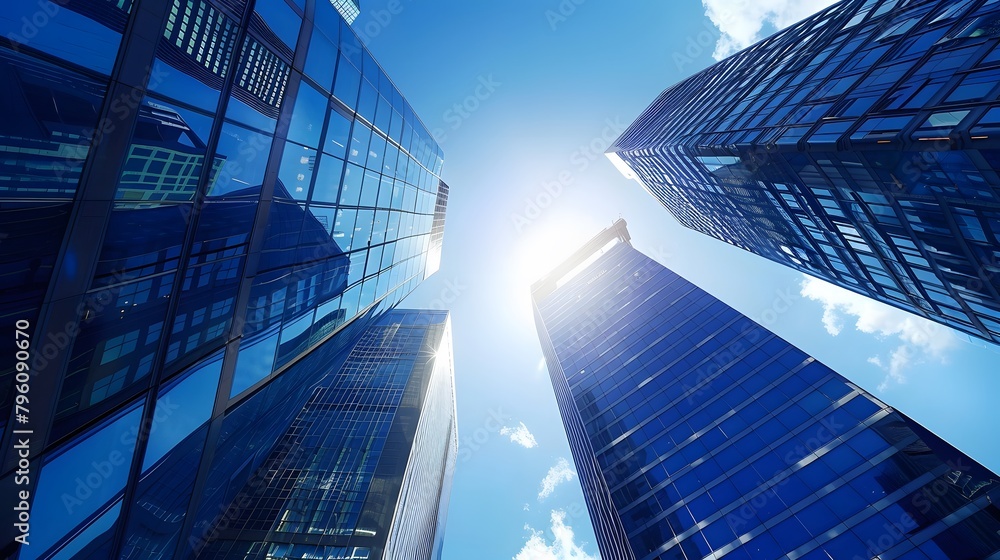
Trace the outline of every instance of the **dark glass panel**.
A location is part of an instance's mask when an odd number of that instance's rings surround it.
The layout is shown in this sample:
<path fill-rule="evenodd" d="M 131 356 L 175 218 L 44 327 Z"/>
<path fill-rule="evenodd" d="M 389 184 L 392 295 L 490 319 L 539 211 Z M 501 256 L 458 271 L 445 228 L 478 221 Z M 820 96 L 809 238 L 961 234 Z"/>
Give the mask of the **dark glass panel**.
<path fill-rule="evenodd" d="M 260 270 L 268 270 L 290 265 L 295 262 L 295 248 L 299 245 L 305 215 L 300 206 L 293 202 L 276 200 L 272 204 L 265 233 L 265 243 L 259 267 Z"/>
<path fill-rule="evenodd" d="M 248 35 L 241 49 L 239 71 L 233 85 L 232 94 L 227 107 L 226 118 L 231 119 L 266 132 L 273 132 L 284 98 L 286 85 L 290 76 L 290 66 L 278 55 L 262 43 Z"/>
<path fill-rule="evenodd" d="M 22 202 L 0 198 L 0 298 L 0 329 L 14 334 L 18 320 L 29 321 L 28 336 L 40 336 L 36 330 L 39 310 L 49 282 L 69 217 L 71 203 L 67 202 Z M 13 401 L 11 397 L 14 381 L 15 367 L 14 354 L 9 354 L 0 364 L 0 433 L 6 423 Z M 36 342 L 36 352 L 31 365 L 37 370 L 44 369 L 48 363 L 41 351 L 45 344 Z M 52 336 L 57 340 L 70 335 L 64 332 L 53 332 Z"/>
<path fill-rule="evenodd" d="M 224 342 L 231 326 L 242 270 L 243 256 L 225 259 L 219 259 L 199 265 L 191 264 L 186 270 L 181 286 L 178 306 L 169 337 L 165 362 L 168 366 L 178 360 L 187 361 L 196 358 L 206 350 L 218 346 Z"/>
<path fill-rule="evenodd" d="M 167 16 L 165 26 L 156 48 L 156 58 L 148 87 L 150 91 L 214 112 L 222 86 L 232 70 L 231 63 L 235 57 L 238 24 L 219 10 L 203 0 L 173 0 Z"/>
<path fill-rule="evenodd" d="M 270 374 L 275 362 L 275 352 L 277 347 L 279 331 L 278 325 L 274 326 L 251 337 L 244 338 L 241 342 L 230 397 L 235 397 L 254 384 Z"/>
<path fill-rule="evenodd" d="M 0 81 L 6 85 L 0 89 L 0 101 L 5 109 L 5 116 L 0 121 L 0 149 L 5 155 L 0 161 L 0 199 L 27 198 L 37 199 L 42 198 L 68 199 L 74 197 L 80 178 L 83 164 L 93 144 L 100 139 L 98 121 L 106 87 L 104 83 L 6 49 L 0 49 Z M 17 2 L 28 7 L 34 4 Z"/>
<path fill-rule="evenodd" d="M 276 46 L 285 47 L 291 52 L 295 50 L 301 25 L 301 17 L 283 0 L 258 0 L 254 6 L 255 11 L 251 20 L 251 29 L 261 34 L 272 43 L 276 43 Z M 283 44 L 278 43 L 279 39 Z"/>
<path fill-rule="evenodd" d="M 262 184 L 272 141 L 272 137 L 227 122 L 223 127 L 219 139 L 215 165 L 221 164 L 218 171 L 210 178 L 207 193 L 210 198 L 222 197 L 227 199 L 238 198 L 255 199 L 259 198 L 261 184 Z"/>
<path fill-rule="evenodd" d="M 206 152 L 206 144 L 211 131 L 212 119 L 208 116 L 147 98 L 142 102 L 130 145 L 127 151 L 115 196 L 116 200 L 132 203 L 134 208 L 142 208 L 144 202 L 192 202 L 197 195 Z M 217 158 L 213 162 L 213 175 L 217 173 L 223 162 Z"/>
<path fill-rule="evenodd" d="M 305 73 L 319 84 L 321 88 L 328 92 L 332 90 L 337 58 L 337 50 L 336 41 L 327 36 L 325 32 L 318 27 L 314 27 L 311 37 L 305 65 Z"/>
<path fill-rule="evenodd" d="M 184 376 L 160 390 L 142 466 L 142 470 L 123 543 L 121 559 L 144 558 L 171 558 L 178 541 L 195 481 L 190 474 L 197 471 L 203 453 L 208 420 L 213 409 L 222 363 L 221 352 L 186 371 Z"/>
<path fill-rule="evenodd" d="M 131 6 L 131 0 L 87 2 L 42 2 L 20 1 L 7 3 L 0 16 L 0 34 L 10 40 L 17 49 L 42 52 L 73 65 L 79 65 L 106 75 L 110 74 L 114 64 Z"/>
<path fill-rule="evenodd" d="M 126 409 L 62 447 L 52 454 L 39 473 L 37 487 L 32 505 L 32 513 L 48 521 L 32 526 L 30 546 L 22 548 L 21 558 L 38 558 L 61 539 L 73 533 L 74 529 L 84 526 L 90 516 L 110 506 L 119 498 L 128 477 L 129 465 L 135 449 L 136 438 L 141 422 L 143 406 L 136 405 Z M 107 519 L 113 522 L 116 516 Z M 112 510 L 117 511 L 117 505 Z"/>
<path fill-rule="evenodd" d="M 167 273 L 142 278 L 93 290 L 87 294 L 83 303 L 83 319 L 79 326 L 79 333 L 73 344 L 68 367 L 61 387 L 57 411 L 57 432 L 75 428 L 80 422 L 74 419 L 75 413 L 97 405 L 105 407 L 126 398 L 149 383 L 150 374 L 155 366 L 154 360 L 159 344 L 175 275 Z"/>

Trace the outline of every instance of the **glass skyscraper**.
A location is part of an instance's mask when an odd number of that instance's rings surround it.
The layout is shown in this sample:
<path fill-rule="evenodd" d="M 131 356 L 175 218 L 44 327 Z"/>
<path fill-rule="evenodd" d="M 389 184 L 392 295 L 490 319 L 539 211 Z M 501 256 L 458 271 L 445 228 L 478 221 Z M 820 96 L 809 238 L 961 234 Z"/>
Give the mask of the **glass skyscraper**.
<path fill-rule="evenodd" d="M 826 366 L 631 247 L 624 221 L 619 220 L 531 288 L 536 326 L 603 560 L 779 559 L 856 560 L 1000 559 L 1000 478 L 893 408 L 889 407 Z"/>
<path fill-rule="evenodd" d="M 31 522 L 20 529 L 12 524 L 21 514 L 6 507 L 0 517 L 4 558 L 189 558 L 200 532 L 221 512 L 244 509 L 242 488 L 257 483 L 300 411 L 330 404 L 313 393 L 320 379 L 342 362 L 368 324 L 396 304 L 438 266 L 448 188 L 440 179 L 443 152 L 338 10 L 329 0 L 14 0 L 0 14 L 0 99 L 5 109 L 0 132 L 0 330 L 28 341 L 27 350 L 0 356 L 0 496 L 29 495 Z M 13 541 L 29 528 L 28 547 Z"/>
<path fill-rule="evenodd" d="M 332 558 L 353 559 L 431 560 L 441 553 L 452 472 L 458 455 L 450 324 L 447 312 L 398 310 L 386 313 L 362 334 L 341 366 L 318 385 L 260 469 L 270 477 L 265 485 L 244 488 L 245 505 L 228 520 L 222 514 L 203 527 L 197 557 L 208 559 Z M 155 520 L 146 530 L 154 533 L 160 520 Z"/>
<path fill-rule="evenodd" d="M 1000 48 L 1000 4 L 994 0 L 844 0 L 666 89 L 609 148 L 609 156 L 628 177 L 638 179 L 683 225 L 785 265 L 989 341 L 1000 342 Z"/>

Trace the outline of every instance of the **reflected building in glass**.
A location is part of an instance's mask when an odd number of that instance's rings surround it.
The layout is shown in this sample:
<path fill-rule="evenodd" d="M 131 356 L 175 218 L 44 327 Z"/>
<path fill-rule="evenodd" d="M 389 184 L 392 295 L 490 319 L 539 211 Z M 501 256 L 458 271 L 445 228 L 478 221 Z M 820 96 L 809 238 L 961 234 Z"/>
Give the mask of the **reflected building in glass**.
<path fill-rule="evenodd" d="M 628 177 L 638 179 L 683 225 L 795 269 L 989 341 L 1000 342 L 1000 68 L 1000 4 L 989 0 L 844 0 L 666 89 L 609 148 L 609 156 Z"/>
<path fill-rule="evenodd" d="M 396 310 L 385 314 L 363 333 L 340 366 L 321 381 L 259 470 L 268 473 L 266 483 L 240 489 L 242 507 L 229 518 L 223 513 L 199 527 L 198 557 L 207 559 L 336 558 L 412 560 L 440 558 L 451 479 L 457 457 L 457 435 L 450 325 L 447 312 Z M 141 512 L 148 520 L 124 554 L 143 559 L 143 534 L 157 534 L 163 517 Z"/>
<path fill-rule="evenodd" d="M 359 0 L 329 0 L 332 5 L 338 10 L 348 24 L 352 24 L 360 13 Z"/>
<path fill-rule="evenodd" d="M 689 560 L 719 558 L 746 560 L 793 558 L 812 560 L 889 559 L 1000 559 L 1000 478 L 895 409 L 889 407 L 826 366 L 633 248 L 624 221 L 618 220 L 531 288 L 536 327 L 603 560 Z"/>
<path fill-rule="evenodd" d="M 30 546 L 5 545 L 1 555 L 20 558 L 190 558 L 195 554 L 190 542 L 249 485 L 254 484 L 325 375 L 343 363 L 364 331 L 436 269 L 448 189 L 440 179 L 443 152 L 333 4 L 326 0 L 90 0 L 52 3 L 16 0 L 0 14 L 0 100 L 9 113 L 0 121 L 0 325 L 8 333 L 27 322 L 30 339 L 30 414 L 22 418 L 14 408 L 16 366 L 13 353 L 0 361 L 0 493 L 31 493 Z M 25 483 L 16 482 L 16 429 L 30 429 L 31 475 Z M 8 511 L 1 518 L 6 544 L 17 536 Z"/>

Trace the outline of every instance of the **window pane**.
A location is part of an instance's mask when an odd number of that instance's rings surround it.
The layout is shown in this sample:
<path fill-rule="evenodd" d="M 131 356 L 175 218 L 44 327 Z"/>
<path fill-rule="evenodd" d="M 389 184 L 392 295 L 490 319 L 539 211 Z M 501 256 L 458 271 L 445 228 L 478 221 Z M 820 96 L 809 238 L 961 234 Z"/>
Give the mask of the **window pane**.
<path fill-rule="evenodd" d="M 25 45 L 74 64 L 78 64 L 106 75 L 112 70 L 121 40 L 121 33 L 127 21 L 131 2 L 127 0 L 120 3 L 107 3 L 107 9 L 102 10 L 100 20 L 86 7 L 67 2 L 40 2 L 22 1 L 4 2 L 4 9 L 0 13 L 0 34 L 12 41 L 15 49 Z"/>
<path fill-rule="evenodd" d="M 311 200 L 316 201 L 332 203 L 337 203 L 342 174 L 344 173 L 344 161 L 331 156 L 324 155 L 320 162 L 320 166 Z"/>
<path fill-rule="evenodd" d="M 31 513 L 46 521 L 32 525 L 31 545 L 21 549 L 21 557 L 32 559 L 39 557 L 59 539 L 70 533 L 92 515 L 105 506 L 124 488 L 135 447 L 135 436 L 140 426 L 143 407 L 139 404 L 124 411 L 94 430 L 60 449 L 54 457 L 41 468 Z"/>
<path fill-rule="evenodd" d="M 311 37 L 305 65 L 305 73 L 313 79 L 322 87 L 329 92 L 332 88 L 337 56 L 337 48 L 334 42 L 318 27 L 314 27 Z"/>
<path fill-rule="evenodd" d="M 288 5 L 284 0 L 257 0 L 255 7 L 255 19 L 260 18 L 259 23 L 263 23 L 266 27 L 272 31 L 294 52 L 297 43 L 301 19 Z M 252 27 L 259 22 L 251 22 Z"/>
<path fill-rule="evenodd" d="M 254 192 L 258 196 L 263 179 L 271 144 L 271 137 L 231 123 L 226 123 L 220 133 L 215 166 L 220 159 L 224 162 L 218 172 L 213 174 L 209 182 L 208 195 L 214 197 L 247 195 Z"/>
<path fill-rule="evenodd" d="M 281 106 L 284 100 L 286 83 L 290 75 L 290 67 L 276 54 L 252 37 L 248 36 L 241 47 L 239 73 L 234 82 L 231 96 L 228 105 L 226 117 L 266 132 L 273 132 Z"/>
<path fill-rule="evenodd" d="M 334 95 L 347 106 L 352 109 L 356 107 L 361 79 L 359 71 L 347 61 L 347 59 L 342 51 L 339 57 L 336 80 L 334 87 Z"/>
<path fill-rule="evenodd" d="M 327 111 L 327 97 L 303 81 L 298 92 L 293 110 L 288 132 L 288 138 L 311 147 L 318 147 L 323 124 Z"/>
<path fill-rule="evenodd" d="M 346 152 L 350 137 L 351 120 L 341 114 L 338 110 L 331 108 L 329 111 L 329 120 L 327 124 L 327 128 L 326 139 L 323 150 L 325 152 L 338 157 L 342 159 L 346 159 Z"/>
<path fill-rule="evenodd" d="M 184 439 L 207 421 L 213 409 L 222 365 L 222 353 L 220 352 L 213 357 L 190 369 L 184 378 L 165 389 L 161 389 L 156 405 L 153 428 L 150 433 L 142 465 L 142 472 L 147 473 L 152 466 Z"/>
<path fill-rule="evenodd" d="M 212 111 L 216 109 L 222 83 L 232 70 L 231 62 L 235 57 L 238 24 L 203 0 L 173 0 L 163 33 L 157 45 L 154 72 L 150 77 L 149 90 Z M 197 18 L 190 14 L 201 14 Z"/>
<path fill-rule="evenodd" d="M 278 179 L 288 196 L 297 200 L 306 200 L 309 193 L 309 186 L 312 179 L 316 163 L 316 150 L 290 142 L 285 145 L 280 166 Z M 274 196 L 278 196 L 279 189 L 277 185 Z"/>

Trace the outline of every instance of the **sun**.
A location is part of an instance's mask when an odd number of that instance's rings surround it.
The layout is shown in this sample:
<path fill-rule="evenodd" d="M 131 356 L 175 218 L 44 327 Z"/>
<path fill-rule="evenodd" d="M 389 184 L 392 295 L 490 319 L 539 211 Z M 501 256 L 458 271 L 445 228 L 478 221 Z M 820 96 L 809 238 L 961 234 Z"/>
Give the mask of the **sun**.
<path fill-rule="evenodd" d="M 601 224 L 592 218 L 575 212 L 561 212 L 554 208 L 541 216 L 536 221 L 525 226 L 522 233 L 516 241 L 512 257 L 512 279 L 518 290 L 529 290 L 530 286 L 541 279 L 569 257 L 587 241 L 609 224 Z"/>

